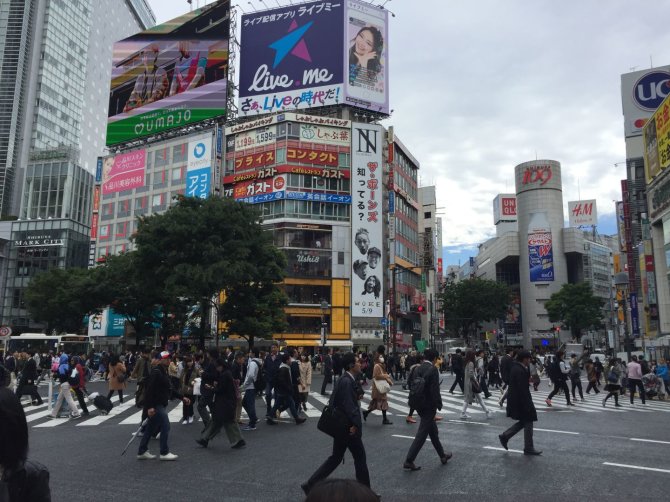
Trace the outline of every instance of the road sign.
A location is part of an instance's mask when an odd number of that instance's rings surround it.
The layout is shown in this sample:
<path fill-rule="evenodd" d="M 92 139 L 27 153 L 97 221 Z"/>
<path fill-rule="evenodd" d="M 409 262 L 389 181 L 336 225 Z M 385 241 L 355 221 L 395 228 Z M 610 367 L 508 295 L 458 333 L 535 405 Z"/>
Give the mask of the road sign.
<path fill-rule="evenodd" d="M 380 325 L 383 327 L 387 327 L 388 323 L 388 322 L 387 318 L 381 318 L 380 321 Z"/>
<path fill-rule="evenodd" d="M 2 326 L 1 328 L 0 326 L 0 337 L 7 337 L 11 335 L 12 333 L 12 331 L 10 327 L 6 326 Z"/>

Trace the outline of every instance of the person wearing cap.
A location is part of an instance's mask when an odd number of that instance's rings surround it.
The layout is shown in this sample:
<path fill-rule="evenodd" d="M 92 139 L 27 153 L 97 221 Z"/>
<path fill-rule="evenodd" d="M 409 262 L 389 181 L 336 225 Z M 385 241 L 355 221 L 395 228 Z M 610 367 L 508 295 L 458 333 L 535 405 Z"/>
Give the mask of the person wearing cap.
<path fill-rule="evenodd" d="M 148 417 L 147 432 L 142 437 L 139 447 L 137 458 L 141 460 L 157 458 L 147 450 L 150 437 L 160 430 L 160 460 L 167 461 L 174 461 L 179 457 L 169 451 L 168 440 L 170 424 L 166 408 L 172 395 L 178 395 L 171 385 L 167 370 L 171 356 L 168 351 L 164 351 L 159 354 L 159 362 L 153 369 L 150 375 L 146 386 L 144 407 Z M 188 398 L 179 396 L 186 405 L 191 404 Z"/>
<path fill-rule="evenodd" d="M 524 455 L 539 455 L 543 452 L 535 450 L 533 440 L 533 422 L 537 421 L 537 415 L 528 385 L 530 374 L 528 367 L 531 357 L 530 352 L 524 350 L 519 353 L 516 360 L 512 364 L 510 369 L 507 402 L 507 416 L 518 421 L 498 437 L 502 447 L 508 450 L 508 441 L 520 431 L 524 429 Z"/>
<path fill-rule="evenodd" d="M 381 251 L 376 247 L 371 247 L 368 251 L 368 264 L 371 269 L 377 268 L 379 261 L 381 257 Z"/>
<path fill-rule="evenodd" d="M 361 280 L 365 280 L 367 276 L 367 270 L 368 262 L 361 259 L 359 259 L 354 262 L 353 267 L 354 272 Z"/>

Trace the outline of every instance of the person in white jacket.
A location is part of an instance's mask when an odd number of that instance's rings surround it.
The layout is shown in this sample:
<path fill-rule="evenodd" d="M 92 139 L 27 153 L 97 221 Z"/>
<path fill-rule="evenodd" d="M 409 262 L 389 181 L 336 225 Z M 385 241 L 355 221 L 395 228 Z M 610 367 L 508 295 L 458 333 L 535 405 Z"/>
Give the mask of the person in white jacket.
<path fill-rule="evenodd" d="M 241 388 L 241 392 L 243 395 L 242 405 L 249 418 L 249 423 L 241 430 L 248 431 L 256 430 L 256 423 L 258 422 L 255 403 L 256 393 L 255 383 L 257 380 L 262 369 L 263 364 L 259 357 L 260 352 L 258 348 L 253 348 L 250 353 L 247 366 L 246 376 Z"/>

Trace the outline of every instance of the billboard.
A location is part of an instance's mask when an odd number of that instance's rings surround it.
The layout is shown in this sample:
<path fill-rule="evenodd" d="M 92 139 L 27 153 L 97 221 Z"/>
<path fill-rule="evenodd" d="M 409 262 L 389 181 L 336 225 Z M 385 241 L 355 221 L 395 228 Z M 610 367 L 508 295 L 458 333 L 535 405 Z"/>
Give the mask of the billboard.
<path fill-rule="evenodd" d="M 137 150 L 131 152 L 103 158 L 102 163 L 101 181 L 103 194 L 110 194 L 144 186 L 145 182 L 146 160 L 146 150 Z"/>
<path fill-rule="evenodd" d="M 670 165 L 670 100 L 665 98 L 646 124 L 643 131 L 644 156 L 645 170 L 647 183 L 650 183 L 659 173 Z"/>
<path fill-rule="evenodd" d="M 597 209 L 596 200 L 586 200 L 582 201 L 568 201 L 569 225 L 570 227 L 591 226 L 597 226 Z"/>
<path fill-rule="evenodd" d="M 622 105 L 623 109 L 625 138 L 631 137 L 642 136 L 644 127 L 654 111 L 659 107 L 664 98 L 670 94 L 670 65 L 634 72 L 621 75 Z"/>
<path fill-rule="evenodd" d="M 225 116 L 226 112 L 228 65 L 230 6 L 228 1 L 214 3 L 120 41 L 114 45 L 107 132 L 107 146 L 127 142 L 166 131 L 191 125 L 203 120 Z"/>
<path fill-rule="evenodd" d="M 388 18 L 387 11 L 356 0 L 347 0 L 340 2 L 315 2 L 287 6 L 260 12 L 249 13 L 242 16 L 239 97 L 238 109 L 241 116 L 255 116 L 261 114 L 342 104 L 348 104 L 388 114 L 388 57 L 387 34 Z"/>
<path fill-rule="evenodd" d="M 384 249 L 382 207 L 383 199 L 382 188 L 383 166 L 382 162 L 383 130 L 381 126 L 372 124 L 354 123 L 352 127 L 351 172 L 352 198 L 351 235 L 352 248 L 351 255 L 351 317 L 384 317 L 383 276 L 383 254 Z"/>
<path fill-rule="evenodd" d="M 537 213 L 531 213 L 528 228 L 528 246 L 529 260 L 530 282 L 554 282 L 553 242 L 551 229 L 546 212 L 539 212 Z"/>
<path fill-rule="evenodd" d="M 212 136 L 208 135 L 190 141 L 188 147 L 188 153 L 185 195 L 191 197 L 207 198 L 211 192 L 212 162 Z"/>

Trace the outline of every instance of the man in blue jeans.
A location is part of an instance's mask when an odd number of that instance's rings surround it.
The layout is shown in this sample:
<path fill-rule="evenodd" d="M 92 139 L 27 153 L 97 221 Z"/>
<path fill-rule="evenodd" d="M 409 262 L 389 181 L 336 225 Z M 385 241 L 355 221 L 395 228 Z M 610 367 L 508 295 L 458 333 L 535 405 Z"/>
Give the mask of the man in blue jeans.
<path fill-rule="evenodd" d="M 241 430 L 248 431 L 256 430 L 257 417 L 255 400 L 256 398 L 256 391 L 255 384 L 263 368 L 263 363 L 259 356 L 259 349 L 253 348 L 249 355 L 250 355 L 248 362 L 245 380 L 241 388 L 243 395 L 242 405 L 246 412 L 249 418 L 249 423 Z"/>
<path fill-rule="evenodd" d="M 149 440 L 156 432 L 160 432 L 160 461 L 174 461 L 179 457 L 169 451 L 168 440 L 170 428 L 170 424 L 166 409 L 173 392 L 167 370 L 170 363 L 170 353 L 166 350 L 159 354 L 160 361 L 154 368 L 148 378 L 148 382 L 146 386 L 144 407 L 148 415 L 147 431 L 142 437 L 139 447 L 137 458 L 141 460 L 157 458 L 148 451 Z M 184 404 L 189 405 L 190 401 L 187 397 L 182 397 Z"/>

